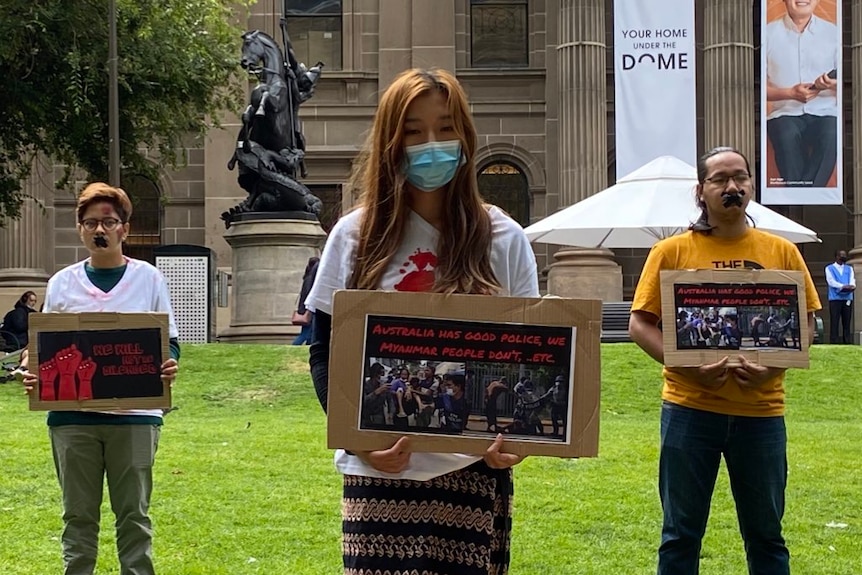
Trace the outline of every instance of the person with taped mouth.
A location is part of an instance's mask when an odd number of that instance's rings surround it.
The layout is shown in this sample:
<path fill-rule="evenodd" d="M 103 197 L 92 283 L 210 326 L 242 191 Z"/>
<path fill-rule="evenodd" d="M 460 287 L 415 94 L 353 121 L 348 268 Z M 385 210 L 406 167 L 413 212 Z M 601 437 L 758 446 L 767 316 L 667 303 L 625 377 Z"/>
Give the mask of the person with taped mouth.
<path fill-rule="evenodd" d="M 784 418 L 785 391 L 784 386 L 785 369 L 763 366 L 741 355 L 725 356 L 717 362 L 691 367 L 664 367 L 660 435 L 659 490 L 664 519 L 658 557 L 657 575 L 697 574 L 713 491 L 723 455 L 726 465 L 746 550 L 749 572 L 789 575 L 789 553 L 782 532 L 787 476 L 787 436 Z M 757 229 L 745 211 L 754 194 L 749 160 L 734 148 L 719 147 L 709 151 L 698 160 L 695 197 L 702 214 L 687 232 L 659 241 L 652 249 L 643 268 L 632 303 L 629 331 L 631 338 L 655 361 L 664 364 L 663 334 L 659 326 L 662 307 L 660 272 L 664 270 L 743 268 L 803 271 L 808 315 L 809 341 L 813 341 L 814 311 L 820 309 L 820 301 L 806 264 L 796 246 L 788 240 Z"/>

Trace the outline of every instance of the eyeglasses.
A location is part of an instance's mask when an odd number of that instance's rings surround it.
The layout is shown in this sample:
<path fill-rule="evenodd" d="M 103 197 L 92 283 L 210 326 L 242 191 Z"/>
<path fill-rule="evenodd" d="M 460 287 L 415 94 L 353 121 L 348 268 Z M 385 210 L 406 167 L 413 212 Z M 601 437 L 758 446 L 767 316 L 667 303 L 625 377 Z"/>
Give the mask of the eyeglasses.
<path fill-rule="evenodd" d="M 95 232 L 100 224 L 105 231 L 112 231 L 119 225 L 125 222 L 115 218 L 105 218 L 100 220 L 98 219 L 88 218 L 90 219 L 85 219 L 80 222 L 84 229 L 90 232 Z"/>
<path fill-rule="evenodd" d="M 725 187 L 731 179 L 739 186 L 743 186 L 749 184 L 751 181 L 751 175 L 747 173 L 740 173 L 732 175 L 717 175 L 706 179 L 703 181 L 709 182 L 719 187 Z"/>

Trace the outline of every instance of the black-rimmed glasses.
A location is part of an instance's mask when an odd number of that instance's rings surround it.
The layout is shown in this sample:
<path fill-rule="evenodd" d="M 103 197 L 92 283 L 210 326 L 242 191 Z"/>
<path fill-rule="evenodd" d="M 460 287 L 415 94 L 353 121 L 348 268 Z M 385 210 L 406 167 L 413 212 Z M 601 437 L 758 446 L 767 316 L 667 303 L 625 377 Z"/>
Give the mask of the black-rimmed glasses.
<path fill-rule="evenodd" d="M 725 187 L 731 179 L 739 186 L 743 186 L 749 184 L 751 181 L 751 175 L 747 173 L 739 173 L 731 175 L 720 174 L 709 178 L 705 178 L 704 181 L 709 182 L 719 187 Z"/>
<path fill-rule="evenodd" d="M 95 232 L 100 224 L 104 231 L 112 231 L 118 227 L 118 225 L 124 223 L 120 220 L 115 218 L 106 218 L 100 219 L 89 218 L 81 221 L 81 225 L 89 232 Z"/>

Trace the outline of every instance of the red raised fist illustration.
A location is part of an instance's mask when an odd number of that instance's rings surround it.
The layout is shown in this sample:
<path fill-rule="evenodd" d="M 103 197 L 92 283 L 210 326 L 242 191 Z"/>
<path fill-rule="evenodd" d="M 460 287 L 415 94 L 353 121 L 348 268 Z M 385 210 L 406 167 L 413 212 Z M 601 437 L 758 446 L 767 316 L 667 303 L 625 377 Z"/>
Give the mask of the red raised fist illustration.
<path fill-rule="evenodd" d="M 82 354 L 73 343 L 71 346 L 60 350 L 56 353 L 54 359 L 61 376 L 66 375 L 74 375 L 75 371 L 82 359 Z"/>
<path fill-rule="evenodd" d="M 73 343 L 71 346 L 60 350 L 55 354 L 54 359 L 60 375 L 59 400 L 73 400 L 77 399 L 77 392 L 75 382 L 75 372 L 82 359 L 82 354 Z"/>
<path fill-rule="evenodd" d="M 92 387 L 92 379 L 97 369 L 97 365 L 89 356 L 77 367 L 77 375 L 79 384 L 78 391 L 78 399 L 84 400 L 93 398 Z"/>
<path fill-rule="evenodd" d="M 39 364 L 39 381 L 40 399 L 43 401 L 56 401 L 55 381 L 59 373 L 53 359 Z"/>

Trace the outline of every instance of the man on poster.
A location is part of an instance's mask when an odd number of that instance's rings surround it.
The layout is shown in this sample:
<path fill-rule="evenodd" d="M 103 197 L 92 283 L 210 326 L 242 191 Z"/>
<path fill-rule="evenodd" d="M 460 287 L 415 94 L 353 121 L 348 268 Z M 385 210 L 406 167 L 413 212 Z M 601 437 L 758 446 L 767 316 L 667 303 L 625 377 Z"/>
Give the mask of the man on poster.
<path fill-rule="evenodd" d="M 779 174 L 784 186 L 821 188 L 827 185 L 836 165 L 838 118 L 838 71 L 841 61 L 839 34 L 838 27 L 814 15 L 820 0 L 784 0 L 787 15 L 767 25 L 764 41 L 766 53 L 766 100 L 773 104 L 766 125 Z"/>

